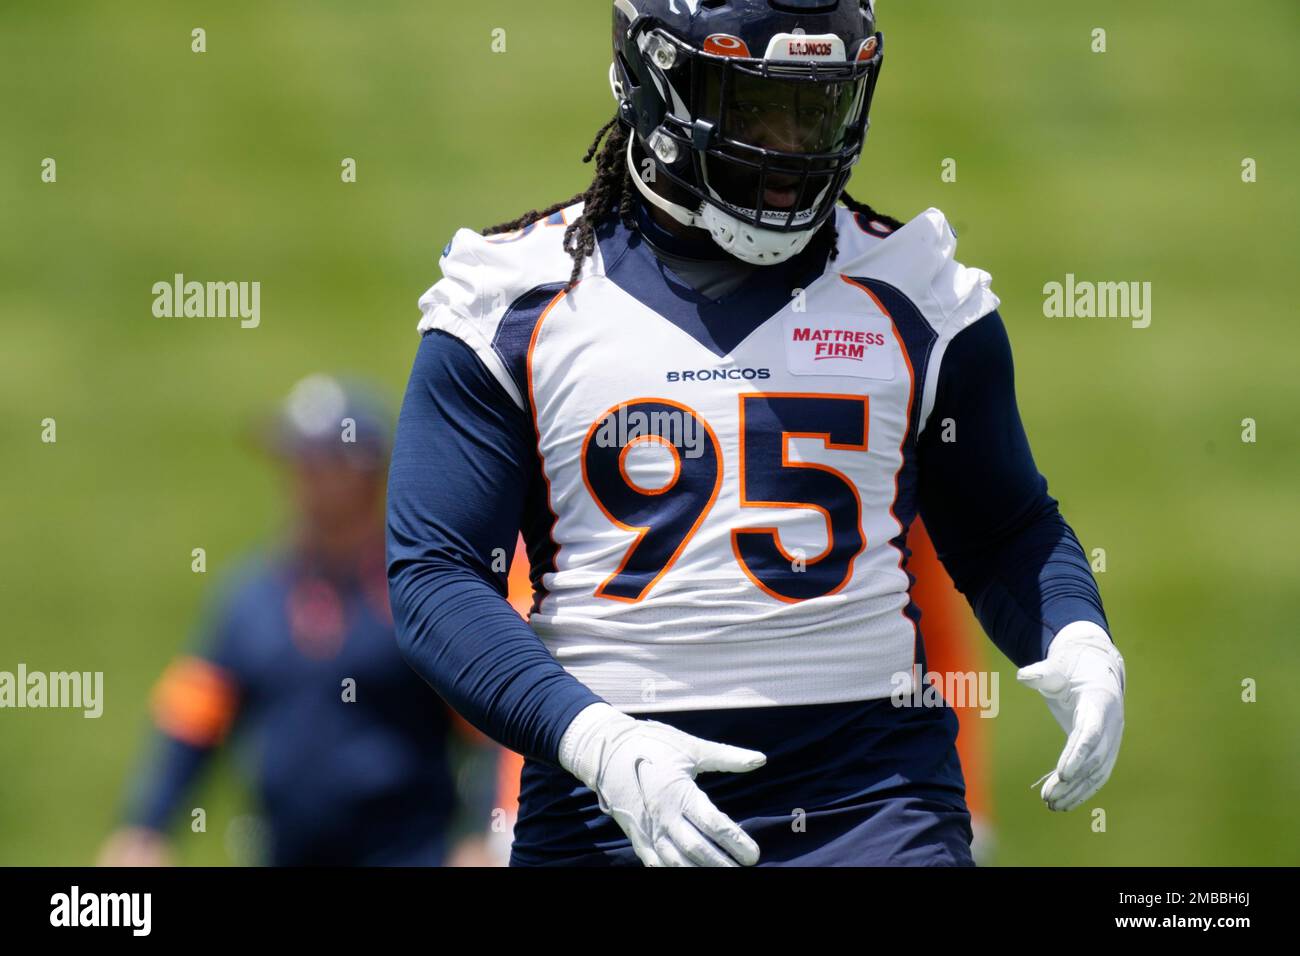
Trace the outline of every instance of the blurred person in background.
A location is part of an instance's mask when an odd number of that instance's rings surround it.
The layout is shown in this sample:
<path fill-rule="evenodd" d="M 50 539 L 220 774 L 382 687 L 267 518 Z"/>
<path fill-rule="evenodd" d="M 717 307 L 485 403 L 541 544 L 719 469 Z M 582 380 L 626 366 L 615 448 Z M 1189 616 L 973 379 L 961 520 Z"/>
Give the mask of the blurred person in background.
<path fill-rule="evenodd" d="M 151 699 L 156 735 L 151 757 L 134 780 L 124 826 L 111 836 L 99 854 L 102 866 L 166 865 L 173 858 L 167 830 L 180 814 L 200 772 L 228 738 L 237 740 L 258 793 L 266 829 L 266 860 L 275 865 L 472 865 L 492 860 L 485 840 L 496 781 L 497 748 L 457 717 L 402 659 L 395 640 L 384 565 L 383 506 L 391 428 L 389 415 L 366 391 L 317 374 L 297 384 L 262 437 L 287 474 L 295 517 L 289 536 L 268 554 L 249 560 L 237 571 L 209 610 L 197 649 L 176 659 L 163 674 Z"/>

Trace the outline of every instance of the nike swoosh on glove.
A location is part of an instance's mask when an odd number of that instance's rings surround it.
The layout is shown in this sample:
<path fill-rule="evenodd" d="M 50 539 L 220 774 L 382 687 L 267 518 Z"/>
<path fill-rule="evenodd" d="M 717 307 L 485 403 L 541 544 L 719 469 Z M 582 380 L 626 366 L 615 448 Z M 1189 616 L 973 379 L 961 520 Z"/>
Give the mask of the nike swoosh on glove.
<path fill-rule="evenodd" d="M 656 721 L 636 719 L 600 702 L 582 710 L 564 732 L 559 749 L 559 764 L 598 794 L 600 809 L 615 820 L 629 837 L 636 855 L 645 866 L 751 866 L 759 859 L 759 848 L 753 839 L 712 803 L 693 780 L 699 772 L 748 772 L 764 765 L 766 758 L 762 753 L 701 739 Z"/>
<path fill-rule="evenodd" d="M 1075 622 L 1061 629 L 1052 640 L 1045 660 L 1019 669 L 1016 679 L 1043 694 L 1050 710 L 1068 737 L 1055 769 L 1031 786 L 1043 784 L 1041 795 L 1048 808 L 1059 812 L 1074 809 L 1096 793 L 1107 782 L 1118 757 L 1124 725 L 1125 668 L 1123 659 L 1104 629 L 1091 622 Z"/>

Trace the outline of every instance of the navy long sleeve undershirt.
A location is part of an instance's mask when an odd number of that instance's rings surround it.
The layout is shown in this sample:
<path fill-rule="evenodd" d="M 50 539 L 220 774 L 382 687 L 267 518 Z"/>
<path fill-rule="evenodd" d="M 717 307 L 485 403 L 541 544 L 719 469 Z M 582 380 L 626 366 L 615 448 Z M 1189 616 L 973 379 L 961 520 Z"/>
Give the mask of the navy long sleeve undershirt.
<path fill-rule="evenodd" d="M 526 756 L 554 763 L 562 734 L 578 711 L 601 699 L 565 671 L 507 601 L 506 561 L 514 554 L 530 478 L 537 470 L 531 422 L 466 345 L 443 332 L 426 333 L 420 344 L 399 419 L 389 476 L 387 537 L 391 601 L 401 650 L 414 668 L 465 719 L 501 744 Z"/>
<path fill-rule="evenodd" d="M 577 712 L 600 699 L 563 669 L 506 601 L 506 575 L 499 556 L 512 554 L 532 476 L 537 473 L 535 438 L 530 421 L 464 343 L 436 330 L 421 340 L 400 418 L 389 479 L 389 578 L 399 641 L 409 663 L 468 721 L 513 750 L 553 764 L 563 732 Z M 956 336 L 944 356 L 933 412 L 918 445 L 919 507 L 941 558 L 993 641 L 1018 666 L 1041 660 L 1054 633 L 1070 622 L 1089 619 L 1106 628 L 1099 595 L 1084 553 L 1059 511 L 1034 463 L 1015 402 L 1010 346 L 1000 317 L 993 312 Z M 943 442 L 943 421 L 955 421 L 958 441 Z"/>
<path fill-rule="evenodd" d="M 1011 348 L 1002 318 L 994 311 L 956 335 L 943 357 L 934 407 L 918 443 L 919 510 L 940 559 L 959 590 L 966 596 L 988 636 L 1017 667 L 1043 660 L 1052 637 L 1068 623 L 1087 620 L 1109 630 L 1098 590 L 1082 547 L 1061 514 L 1035 464 L 1016 403 Z"/>
<path fill-rule="evenodd" d="M 145 766 L 132 793 L 126 814 L 128 823 L 162 832 L 166 830 L 182 801 L 215 752 L 215 748 L 198 746 L 177 739 L 163 732 L 155 732 L 149 761 Z"/>

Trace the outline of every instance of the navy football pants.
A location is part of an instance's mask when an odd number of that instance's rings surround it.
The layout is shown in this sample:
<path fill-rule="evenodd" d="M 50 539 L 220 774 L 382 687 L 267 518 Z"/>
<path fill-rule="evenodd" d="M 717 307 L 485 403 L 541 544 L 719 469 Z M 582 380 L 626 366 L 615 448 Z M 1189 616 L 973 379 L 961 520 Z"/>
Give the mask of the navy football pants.
<path fill-rule="evenodd" d="M 686 712 L 646 715 L 694 735 L 765 752 L 767 765 L 748 774 L 703 774 L 696 780 L 718 807 L 743 826 L 761 847 L 760 865 L 829 866 L 973 866 L 970 848 L 972 833 L 956 746 L 957 718 L 949 708 L 897 707 L 885 699 L 841 704 Z M 527 760 L 521 780 L 520 808 L 511 865 L 640 865 L 618 824 L 600 812 L 595 795 L 558 767 Z"/>

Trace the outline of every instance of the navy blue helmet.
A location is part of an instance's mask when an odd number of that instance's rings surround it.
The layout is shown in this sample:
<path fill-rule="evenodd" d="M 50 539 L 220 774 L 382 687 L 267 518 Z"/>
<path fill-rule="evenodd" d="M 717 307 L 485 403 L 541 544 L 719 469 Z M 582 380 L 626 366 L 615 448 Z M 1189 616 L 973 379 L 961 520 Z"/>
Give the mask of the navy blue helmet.
<path fill-rule="evenodd" d="M 632 178 L 645 198 L 684 224 L 707 229 L 720 246 L 743 260 L 765 265 L 784 260 L 800 251 L 831 214 L 859 157 L 867 130 L 870 104 L 882 62 L 883 46 L 870 0 L 614 0 L 612 85 L 620 106 L 620 119 L 635 132 L 628 147 Z"/>

